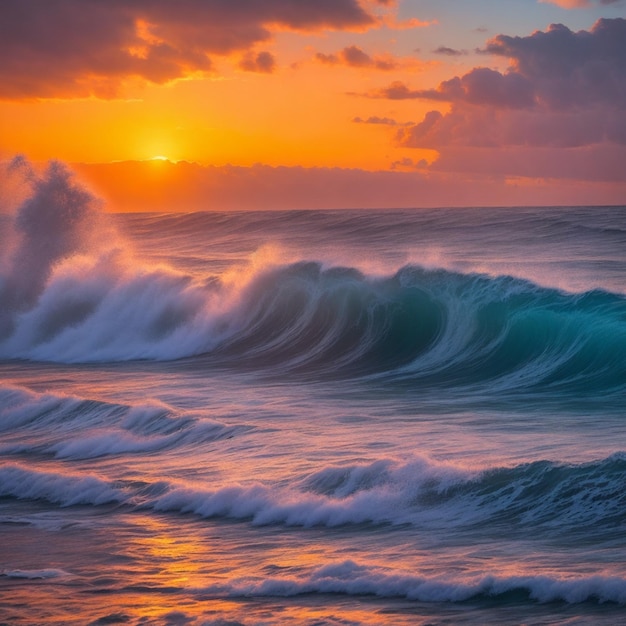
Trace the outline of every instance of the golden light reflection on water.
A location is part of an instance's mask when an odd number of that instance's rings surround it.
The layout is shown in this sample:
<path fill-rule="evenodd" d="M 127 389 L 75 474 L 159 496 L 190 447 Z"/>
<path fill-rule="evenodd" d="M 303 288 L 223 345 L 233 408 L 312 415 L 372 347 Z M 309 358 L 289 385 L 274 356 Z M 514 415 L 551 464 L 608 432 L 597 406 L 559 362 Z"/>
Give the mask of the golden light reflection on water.
<path fill-rule="evenodd" d="M 100 526 L 100 513 L 77 509 L 72 512 L 72 525 L 63 529 L 47 530 L 11 525 L 0 525 L 0 543 L 3 547 L 1 569 L 10 563 L 12 569 L 33 570 L 57 569 L 60 575 L 45 579 L 12 578 L 0 575 L 0 612 L 6 624 L 27 624 L 38 623 L 72 625 L 113 623 L 198 626 L 220 620 L 250 626 L 254 624 L 330 624 L 334 623 L 418 625 L 448 619 L 451 624 L 464 606 L 451 604 L 440 606 L 406 600 L 337 594 L 305 593 L 289 597 L 254 595 L 266 580 L 305 581 L 318 568 L 350 559 L 393 575 L 395 568 L 400 575 L 452 578 L 461 581 L 481 571 L 495 569 L 505 576 L 523 576 L 533 571 L 558 578 L 558 568 L 529 549 L 527 558 L 516 565 L 477 544 L 470 550 L 439 550 L 435 560 L 428 549 L 420 551 L 414 541 L 401 548 L 402 531 L 390 545 L 373 528 L 366 534 L 346 529 L 308 529 L 295 534 L 290 528 L 258 527 L 221 520 L 206 520 L 194 516 L 160 515 L 109 510 L 107 526 Z M 473 563 L 473 572 L 463 571 L 459 563 Z M 241 595 L 230 598 L 230 589 L 239 587 Z M 246 595 L 245 583 L 250 582 L 250 595 Z"/>

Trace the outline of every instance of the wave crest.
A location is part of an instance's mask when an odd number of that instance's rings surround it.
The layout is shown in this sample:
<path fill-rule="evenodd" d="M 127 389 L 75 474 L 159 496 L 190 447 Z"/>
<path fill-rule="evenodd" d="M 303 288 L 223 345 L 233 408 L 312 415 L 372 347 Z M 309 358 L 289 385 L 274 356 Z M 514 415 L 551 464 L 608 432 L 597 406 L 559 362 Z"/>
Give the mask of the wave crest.
<path fill-rule="evenodd" d="M 384 278 L 367 276 L 353 268 L 325 267 L 322 263 L 307 261 L 279 266 L 270 261 L 235 281 L 224 275 L 208 280 L 163 267 L 148 267 L 133 257 L 126 242 L 108 226 L 95 197 L 81 187 L 61 164 L 52 164 L 42 176 L 28 175 L 31 192 L 14 214 L 14 235 L 0 266 L 0 357 L 63 362 L 86 362 L 194 358 L 198 367 L 222 366 L 297 377 L 360 378 L 421 389 L 462 388 L 488 394 L 522 391 L 566 392 L 595 398 L 601 393 L 623 394 L 626 389 L 626 297 L 601 291 L 575 294 L 544 288 L 525 280 L 407 266 Z"/>
<path fill-rule="evenodd" d="M 523 598 L 540 603 L 557 602 L 576 604 L 588 602 L 626 604 L 626 580 L 618 577 L 589 576 L 569 579 L 535 575 L 505 576 L 488 575 L 481 578 L 463 579 L 429 578 L 394 571 L 387 568 L 363 565 L 348 560 L 319 567 L 300 577 L 272 577 L 261 580 L 236 580 L 226 584 L 217 584 L 202 590 L 203 595 L 223 597 L 287 597 L 313 593 L 322 594 L 326 593 L 359 596 L 368 595 L 385 598 L 401 598 L 422 602 L 462 602 L 481 599 L 493 602 L 519 593 Z"/>
<path fill-rule="evenodd" d="M 626 454 L 618 453 L 606 459 L 577 465 L 567 465 L 544 461 L 515 466 L 473 470 L 425 458 L 415 458 L 403 462 L 387 459 L 345 467 L 329 467 L 286 487 L 260 483 L 244 484 L 224 483 L 210 490 L 201 483 L 186 483 L 159 479 L 138 485 L 127 481 L 109 481 L 96 476 L 34 471 L 20 464 L 0 465 L 0 497 L 43 500 L 63 506 L 117 502 L 164 512 L 198 515 L 207 518 L 228 518 L 258 525 L 279 525 L 309 528 L 317 526 L 333 527 L 357 524 L 409 525 L 442 533 L 474 533 L 485 527 L 506 529 L 507 536 L 528 533 L 529 528 L 557 537 L 566 532 L 584 531 L 600 542 L 613 539 L 625 522 L 626 498 L 623 487 L 626 476 Z"/>

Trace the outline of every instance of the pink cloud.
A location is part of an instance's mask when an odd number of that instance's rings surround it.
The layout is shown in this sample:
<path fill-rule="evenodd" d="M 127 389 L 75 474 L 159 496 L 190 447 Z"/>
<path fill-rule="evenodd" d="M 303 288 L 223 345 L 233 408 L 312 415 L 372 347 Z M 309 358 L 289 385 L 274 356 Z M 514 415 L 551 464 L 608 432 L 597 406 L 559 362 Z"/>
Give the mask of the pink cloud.
<path fill-rule="evenodd" d="M 553 4 L 565 9 L 570 9 L 587 8 L 593 6 L 594 4 L 607 5 L 620 3 L 623 0 L 551 0 L 538 0 L 542 3 Z"/>
<path fill-rule="evenodd" d="M 454 206 L 581 204 L 621 204 L 626 198 L 626 181 L 616 183 L 598 178 L 584 182 L 545 177 L 530 185 L 511 179 L 505 167 L 491 171 L 487 155 L 477 161 L 473 171 L 458 172 L 456 160 L 474 159 L 475 151 L 451 153 L 449 159 L 456 161 L 439 170 L 425 167 L 426 162 L 402 159 L 395 164 L 395 171 L 366 171 L 358 169 L 254 166 L 250 167 L 222 166 L 205 166 L 181 162 L 177 164 L 161 163 L 158 177 L 154 176 L 155 163 L 135 162 L 76 166 L 82 176 L 88 180 L 93 188 L 107 198 L 110 210 L 204 210 L 307 209 L 332 208 L 370 208 Z"/>
<path fill-rule="evenodd" d="M 486 52 L 509 58 L 512 66 L 504 73 L 487 68 L 475 68 L 463 76 L 444 81 L 434 90 L 412 90 L 403 83 L 395 83 L 369 96 L 395 99 L 418 98 L 450 102 L 452 108 L 446 113 L 431 111 L 417 124 L 399 130 L 397 136 L 401 146 L 439 150 L 441 156 L 436 168 L 460 168 L 464 160 L 452 160 L 450 155 L 464 149 L 491 149 L 491 157 L 482 161 L 492 163 L 496 169 L 501 165 L 510 174 L 594 179 L 599 164 L 615 180 L 626 181 L 626 170 L 622 167 L 615 168 L 612 159 L 625 157 L 620 148 L 626 143 L 626 19 L 599 20 L 590 31 L 574 32 L 562 25 L 553 25 L 545 32 L 538 31 L 527 37 L 496 36 L 486 46 Z M 466 166 L 469 170 L 475 162 L 465 150 Z M 511 158 L 515 150 L 524 155 L 524 159 Z"/>
<path fill-rule="evenodd" d="M 491 176 L 497 179 L 514 176 L 530 180 L 534 179 L 568 181 L 569 184 L 576 181 L 585 181 L 613 187 L 615 191 L 622 189 L 620 204 L 626 202 L 626 182 L 623 165 L 626 161 L 626 146 L 610 144 L 591 145 L 565 148 L 548 146 L 540 149 L 530 146 L 507 147 L 496 150 L 486 148 L 450 147 L 443 151 L 439 160 L 430 166 L 431 171 L 451 174 L 455 172 L 464 176 Z"/>
<path fill-rule="evenodd" d="M 155 83 L 163 83 L 200 71 L 212 71 L 211 56 L 251 50 L 257 43 L 270 40 L 273 27 L 309 31 L 327 29 L 360 29 L 377 25 L 376 19 L 355 0 L 318 0 L 314 3 L 295 0 L 266 0 L 252 3 L 242 0 L 137 0 L 130 2 L 119 0 L 1 0 L 0 8 L 0 97 L 12 99 L 56 97 L 115 96 L 125 78 L 138 78 Z"/>
<path fill-rule="evenodd" d="M 443 149 L 448 146 L 486 147 L 523 146 L 568 148 L 603 143 L 626 144 L 626 126 L 621 111 L 597 107 L 574 111 L 500 110 L 496 108 L 464 104 L 455 106 L 446 115 L 434 110 L 428 113 L 421 122 L 400 132 L 399 138 L 402 146 L 420 148 Z"/>

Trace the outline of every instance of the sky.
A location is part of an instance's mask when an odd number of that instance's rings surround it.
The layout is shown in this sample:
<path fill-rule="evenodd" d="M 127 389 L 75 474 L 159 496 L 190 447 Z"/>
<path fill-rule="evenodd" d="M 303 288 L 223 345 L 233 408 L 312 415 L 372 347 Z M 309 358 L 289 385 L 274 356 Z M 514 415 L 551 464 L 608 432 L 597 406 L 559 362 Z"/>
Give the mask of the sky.
<path fill-rule="evenodd" d="M 106 201 L 110 211 L 396 207 L 626 204 L 626 0 L 176 0 L 1 0 L 0 11 L 0 160 L 7 162 L 18 153 L 39 164 L 55 158 L 69 163 Z"/>

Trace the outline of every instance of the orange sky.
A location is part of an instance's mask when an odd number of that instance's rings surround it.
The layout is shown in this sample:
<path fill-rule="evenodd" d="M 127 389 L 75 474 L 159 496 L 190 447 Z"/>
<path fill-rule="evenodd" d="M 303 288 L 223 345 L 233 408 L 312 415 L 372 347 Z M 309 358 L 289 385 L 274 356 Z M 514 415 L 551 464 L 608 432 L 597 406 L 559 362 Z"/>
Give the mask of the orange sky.
<path fill-rule="evenodd" d="M 626 115 L 626 10 L 623 2 L 509 0 L 506 15 L 494 0 L 459 3 L 452 0 L 327 0 L 311 3 L 300 1 L 142 0 L 101 4 L 90 0 L 4 0 L 0 5 L 0 53 L 6 61 L 0 69 L 0 159 L 23 153 L 32 160 L 61 159 L 74 164 L 109 201 L 111 210 L 164 210 L 173 209 L 255 208 L 292 207 L 395 206 L 510 204 L 618 204 L 626 202 Z M 159 158 L 193 163 L 195 168 L 134 166 L 130 162 Z"/>

